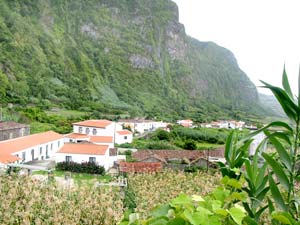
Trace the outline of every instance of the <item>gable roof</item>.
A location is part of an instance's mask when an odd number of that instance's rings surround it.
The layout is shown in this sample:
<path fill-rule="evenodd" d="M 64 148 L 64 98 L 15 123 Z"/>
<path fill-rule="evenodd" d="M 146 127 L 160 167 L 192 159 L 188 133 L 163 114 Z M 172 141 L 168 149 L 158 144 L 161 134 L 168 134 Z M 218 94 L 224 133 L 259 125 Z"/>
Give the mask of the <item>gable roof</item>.
<path fill-rule="evenodd" d="M 113 137 L 111 136 L 90 136 L 90 142 L 101 143 L 113 143 Z"/>
<path fill-rule="evenodd" d="M 99 145 L 88 143 L 65 143 L 64 145 L 57 153 L 79 154 L 96 155 L 105 155 L 106 151 L 110 148 L 109 147 L 108 145 Z"/>
<path fill-rule="evenodd" d="M 62 138 L 64 136 L 53 131 L 49 131 L 47 132 L 46 132 L 30 135 L 8 140 L 2 141 L 0 143 L 0 162 L 4 163 L 17 161 L 20 158 L 12 156 L 11 154 L 36 146 L 50 142 L 58 140 Z"/>
<path fill-rule="evenodd" d="M 122 131 L 118 131 L 116 132 L 120 135 L 128 135 L 132 134 L 132 132 L 128 130 L 120 130 Z"/>
<path fill-rule="evenodd" d="M 84 126 L 90 127 L 105 128 L 109 125 L 112 124 L 112 121 L 106 120 L 87 120 L 85 121 L 84 121 L 73 123 L 73 125 Z"/>

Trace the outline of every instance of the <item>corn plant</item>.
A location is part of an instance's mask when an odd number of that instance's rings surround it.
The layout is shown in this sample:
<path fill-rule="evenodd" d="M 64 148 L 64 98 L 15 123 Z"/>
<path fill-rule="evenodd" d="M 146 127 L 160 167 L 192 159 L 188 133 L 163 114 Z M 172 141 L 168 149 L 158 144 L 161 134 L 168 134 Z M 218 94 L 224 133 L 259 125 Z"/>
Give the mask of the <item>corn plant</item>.
<path fill-rule="evenodd" d="M 291 120 L 291 125 L 287 123 L 279 121 L 280 122 L 274 122 L 262 129 L 267 136 L 268 140 L 272 143 L 276 150 L 276 154 L 261 153 L 264 159 L 265 159 L 270 169 L 268 177 L 272 198 L 277 207 L 277 210 L 271 210 L 274 219 L 281 221 L 289 222 L 289 224 L 295 224 L 299 219 L 299 206 L 300 202 L 298 197 L 296 194 L 295 185 L 299 178 L 299 159 L 298 155 L 299 141 L 300 115 L 300 72 L 299 77 L 298 97 L 294 96 L 291 90 L 287 75 L 284 68 L 282 79 L 283 88 L 276 87 L 262 81 L 264 87 L 271 90 L 287 116 Z M 267 131 L 268 127 L 280 127 L 282 131 Z M 272 201 L 269 201 L 269 208 L 273 209 Z"/>

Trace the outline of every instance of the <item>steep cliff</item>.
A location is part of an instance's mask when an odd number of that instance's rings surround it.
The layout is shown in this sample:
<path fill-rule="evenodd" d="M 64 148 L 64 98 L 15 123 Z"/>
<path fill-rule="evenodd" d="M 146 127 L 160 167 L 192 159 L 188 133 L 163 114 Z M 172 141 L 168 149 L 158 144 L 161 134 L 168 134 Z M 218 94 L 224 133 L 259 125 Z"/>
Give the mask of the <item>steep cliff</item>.
<path fill-rule="evenodd" d="M 3 101 L 24 104 L 32 103 L 47 106 L 60 105 L 67 108 L 106 111 L 127 111 L 134 115 L 162 116 L 172 118 L 186 116 L 203 119 L 208 115 L 213 116 L 228 115 L 235 111 L 242 111 L 255 114 L 261 109 L 258 103 L 258 95 L 255 87 L 237 64 L 236 60 L 231 52 L 213 43 L 200 42 L 186 35 L 183 26 L 178 19 L 178 9 L 175 3 L 169 0 L 75 0 L 0 0 L 0 70 L 7 78 L 10 84 L 5 86 L 5 97 Z"/>

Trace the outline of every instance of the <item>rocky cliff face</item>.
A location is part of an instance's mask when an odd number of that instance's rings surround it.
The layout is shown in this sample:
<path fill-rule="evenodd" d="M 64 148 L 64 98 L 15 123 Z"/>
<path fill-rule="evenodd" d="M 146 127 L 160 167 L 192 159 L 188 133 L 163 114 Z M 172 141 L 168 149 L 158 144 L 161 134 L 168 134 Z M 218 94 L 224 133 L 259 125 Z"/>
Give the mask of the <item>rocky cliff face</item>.
<path fill-rule="evenodd" d="M 74 1 L 68 0 L 55 1 L 49 0 L 33 0 L 29 1 L 13 0 L 0 0 L 0 68 L 10 81 L 11 85 L 7 89 L 7 100 L 22 103 L 39 102 L 73 108 L 83 107 L 98 110 L 117 109 L 136 114 L 145 114 L 151 117 L 158 116 L 177 117 L 181 116 L 202 117 L 208 114 L 222 112 L 229 113 L 235 110 L 247 111 L 253 113 L 260 108 L 256 88 L 238 66 L 236 60 L 231 52 L 213 43 L 200 42 L 186 35 L 183 25 L 178 22 L 178 9 L 175 3 L 169 0 L 94 0 L 88 1 L 78 0 Z"/>

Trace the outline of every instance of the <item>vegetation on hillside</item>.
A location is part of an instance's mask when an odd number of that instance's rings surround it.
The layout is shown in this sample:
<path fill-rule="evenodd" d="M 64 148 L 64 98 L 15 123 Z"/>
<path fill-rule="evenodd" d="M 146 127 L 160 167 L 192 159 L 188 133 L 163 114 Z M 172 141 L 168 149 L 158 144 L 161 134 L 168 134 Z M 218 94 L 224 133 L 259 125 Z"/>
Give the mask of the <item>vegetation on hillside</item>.
<path fill-rule="evenodd" d="M 228 129 L 202 128 L 187 128 L 180 126 L 176 125 L 172 127 L 170 132 L 164 131 L 166 130 L 159 129 L 148 135 L 142 138 L 134 139 L 132 143 L 128 144 L 128 143 L 120 145 L 120 147 L 132 148 L 143 149 L 165 149 L 174 150 L 178 149 L 195 150 L 203 150 L 214 149 L 224 145 L 227 137 L 231 131 Z M 247 130 L 245 130 L 239 133 L 241 138 L 250 132 Z"/>
<path fill-rule="evenodd" d="M 87 2 L 82 0 L 74 1 L 66 0 L 60 1 L 40 0 L 25 1 L 15 0 L 0 0 L 0 104 L 13 103 L 22 106 L 30 104 L 42 109 L 57 108 L 75 109 L 80 111 L 97 112 L 116 115 L 126 113 L 133 117 L 138 115 L 169 120 L 182 117 L 187 117 L 202 121 L 226 117 L 241 117 L 262 112 L 255 87 L 239 68 L 231 52 L 212 43 L 202 43 L 185 35 L 184 28 L 178 21 L 178 9 L 171 0 L 137 1 L 120 1 L 94 0 Z"/>

